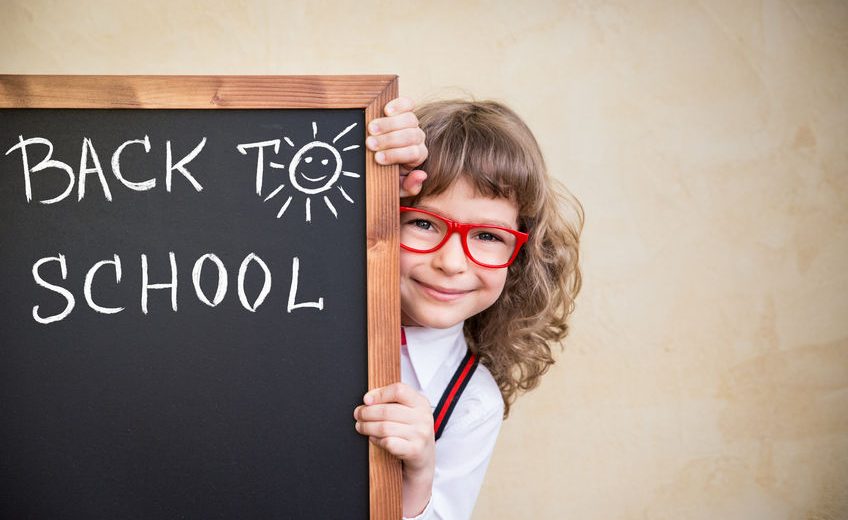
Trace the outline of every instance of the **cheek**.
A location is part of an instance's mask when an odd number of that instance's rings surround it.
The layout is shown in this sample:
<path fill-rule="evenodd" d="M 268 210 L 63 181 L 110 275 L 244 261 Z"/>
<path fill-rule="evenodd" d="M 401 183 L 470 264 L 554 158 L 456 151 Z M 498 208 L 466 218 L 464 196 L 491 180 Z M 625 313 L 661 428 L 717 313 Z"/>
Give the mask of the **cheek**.
<path fill-rule="evenodd" d="M 481 278 L 483 279 L 492 303 L 500 296 L 505 286 L 507 273 L 507 269 L 497 269 L 499 270 L 487 271 Z"/>
<path fill-rule="evenodd" d="M 402 278 L 407 277 L 414 266 L 416 262 L 415 254 L 409 252 L 401 248 L 399 256 L 399 264 L 400 274 Z"/>

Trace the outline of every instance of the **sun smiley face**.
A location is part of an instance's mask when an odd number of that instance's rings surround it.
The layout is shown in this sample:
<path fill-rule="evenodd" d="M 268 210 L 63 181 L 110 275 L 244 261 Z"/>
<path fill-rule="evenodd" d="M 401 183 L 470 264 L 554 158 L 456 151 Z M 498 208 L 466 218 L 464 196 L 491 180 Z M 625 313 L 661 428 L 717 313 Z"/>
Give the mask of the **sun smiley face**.
<path fill-rule="evenodd" d="M 354 122 L 338 133 L 330 143 L 318 140 L 318 127 L 316 122 L 312 122 L 313 140 L 298 149 L 295 143 L 287 136 L 282 137 L 286 144 L 296 151 L 288 167 L 288 185 L 295 190 L 293 194 L 287 197 L 277 214 L 278 219 L 284 215 L 295 197 L 304 194 L 303 208 L 306 222 L 312 222 L 312 195 L 328 191 L 335 186 L 336 190 L 323 194 L 321 199 L 334 218 L 338 218 L 338 212 L 330 197 L 337 193 L 350 204 L 355 204 L 353 199 L 338 182 L 340 177 L 356 179 L 360 178 L 360 173 L 344 170 L 342 154 L 361 148 L 359 144 L 348 145 L 340 150 L 336 148 L 335 144 L 358 125 Z M 283 192 L 287 185 L 283 182 L 265 198 L 263 202 L 268 202 Z M 274 169 L 287 169 L 285 164 L 269 161 L 269 166 Z M 260 143 L 274 145 L 276 153 L 280 140 Z M 261 181 L 259 181 L 256 194 L 261 196 Z M 245 153 L 243 149 L 239 148 L 241 154 Z"/>
<path fill-rule="evenodd" d="M 320 141 L 313 141 L 300 148 L 293 157 L 289 167 L 289 179 L 293 187 L 308 195 L 316 194 L 330 189 L 338 179 L 342 170 L 342 161 L 339 152 L 332 146 Z"/>

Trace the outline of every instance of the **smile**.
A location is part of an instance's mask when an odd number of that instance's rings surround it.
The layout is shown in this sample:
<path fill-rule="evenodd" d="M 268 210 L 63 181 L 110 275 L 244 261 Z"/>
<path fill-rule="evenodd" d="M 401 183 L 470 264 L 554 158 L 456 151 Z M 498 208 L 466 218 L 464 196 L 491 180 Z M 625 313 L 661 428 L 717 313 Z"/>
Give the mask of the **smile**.
<path fill-rule="evenodd" d="M 309 177 L 302 173 L 299 174 L 305 179 L 312 182 L 318 182 L 323 180 L 327 178 L 327 175 L 322 176 L 315 178 L 313 178 Z"/>
<path fill-rule="evenodd" d="M 425 294 L 438 301 L 449 302 L 457 300 L 471 292 L 470 290 L 461 290 L 444 288 L 430 285 L 417 280 L 414 280 L 421 288 Z"/>

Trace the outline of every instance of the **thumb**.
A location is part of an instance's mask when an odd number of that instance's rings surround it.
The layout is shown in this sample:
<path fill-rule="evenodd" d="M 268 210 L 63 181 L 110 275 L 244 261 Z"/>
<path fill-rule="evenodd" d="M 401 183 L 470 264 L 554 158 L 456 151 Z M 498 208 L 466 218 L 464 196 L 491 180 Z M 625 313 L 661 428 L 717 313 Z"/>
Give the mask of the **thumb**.
<path fill-rule="evenodd" d="M 411 197 L 417 195 L 421 191 L 423 183 L 427 177 L 427 173 L 422 170 L 413 170 L 405 174 L 401 174 L 400 179 L 400 197 Z"/>

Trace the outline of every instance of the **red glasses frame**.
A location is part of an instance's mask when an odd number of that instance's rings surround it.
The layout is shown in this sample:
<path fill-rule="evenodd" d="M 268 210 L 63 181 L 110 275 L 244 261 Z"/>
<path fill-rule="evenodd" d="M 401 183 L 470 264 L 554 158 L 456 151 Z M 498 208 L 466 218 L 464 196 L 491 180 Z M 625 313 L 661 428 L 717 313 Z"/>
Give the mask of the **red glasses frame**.
<path fill-rule="evenodd" d="M 418 208 L 400 206 L 400 213 L 411 212 L 419 212 L 433 217 L 447 224 L 447 230 L 442 240 L 437 245 L 430 249 L 424 250 L 412 248 L 400 243 L 401 248 L 411 252 L 425 254 L 434 252 L 441 248 L 449 239 L 453 233 L 459 233 L 461 238 L 461 244 L 466 257 L 482 267 L 493 268 L 505 268 L 512 264 L 517 256 L 522 246 L 526 243 L 529 238 L 529 234 L 512 229 L 494 225 L 486 224 L 463 223 L 455 221 L 438 214 Z M 512 255 L 506 263 L 500 264 L 489 264 L 483 263 L 475 259 L 471 254 L 467 245 L 467 237 L 468 231 L 473 228 L 488 228 L 501 230 L 512 234 L 516 239 L 516 243 Z"/>

